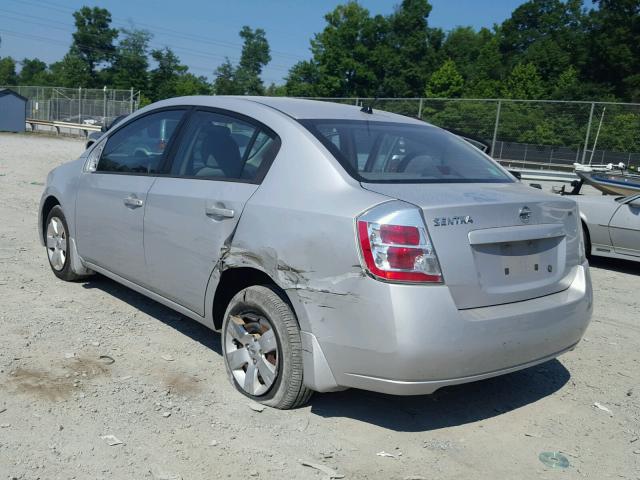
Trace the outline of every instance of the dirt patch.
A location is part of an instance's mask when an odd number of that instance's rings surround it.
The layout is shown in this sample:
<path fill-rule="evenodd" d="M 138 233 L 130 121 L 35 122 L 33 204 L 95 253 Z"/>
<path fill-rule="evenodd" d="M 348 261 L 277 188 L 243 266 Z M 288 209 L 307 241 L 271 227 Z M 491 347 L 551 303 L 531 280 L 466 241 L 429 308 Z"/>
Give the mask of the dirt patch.
<path fill-rule="evenodd" d="M 44 399 L 50 401 L 59 401 L 64 400 L 69 397 L 75 388 L 73 380 L 70 378 L 60 377 L 53 375 L 49 372 L 41 370 L 23 368 L 19 368 L 10 377 L 8 383 L 15 388 L 17 392 L 23 393 L 40 399 Z"/>
<path fill-rule="evenodd" d="M 75 374 L 77 374 L 87 378 L 94 378 L 100 376 L 110 376 L 111 372 L 108 366 L 101 360 L 82 356 L 70 359 L 70 363 L 64 365 L 64 368 L 70 370 Z"/>
<path fill-rule="evenodd" d="M 180 395 L 186 395 L 196 393 L 201 390 L 200 380 L 197 378 L 188 374 L 182 374 L 176 373 L 167 375 L 164 379 L 164 383 L 169 391 L 173 394 Z"/>

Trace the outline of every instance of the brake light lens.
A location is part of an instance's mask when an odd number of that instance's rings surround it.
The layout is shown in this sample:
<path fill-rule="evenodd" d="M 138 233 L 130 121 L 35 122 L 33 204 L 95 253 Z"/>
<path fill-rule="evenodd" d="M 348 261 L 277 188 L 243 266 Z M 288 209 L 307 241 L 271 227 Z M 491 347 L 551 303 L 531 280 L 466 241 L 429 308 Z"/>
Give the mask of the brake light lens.
<path fill-rule="evenodd" d="M 388 213 L 389 205 L 384 203 L 378 216 L 375 211 L 370 211 L 357 220 L 357 228 L 362 257 L 368 271 L 374 276 L 384 280 L 411 283 L 442 283 L 442 276 L 438 260 L 427 231 L 421 217 L 414 207 L 407 215 L 406 209 L 398 214 Z M 394 221 L 394 218 L 413 225 L 405 225 L 398 223 L 385 223 L 389 221 Z"/>
<path fill-rule="evenodd" d="M 380 227 L 380 237 L 383 243 L 406 245 L 419 245 L 420 235 L 418 227 L 395 225 L 390 225 L 382 224 Z"/>

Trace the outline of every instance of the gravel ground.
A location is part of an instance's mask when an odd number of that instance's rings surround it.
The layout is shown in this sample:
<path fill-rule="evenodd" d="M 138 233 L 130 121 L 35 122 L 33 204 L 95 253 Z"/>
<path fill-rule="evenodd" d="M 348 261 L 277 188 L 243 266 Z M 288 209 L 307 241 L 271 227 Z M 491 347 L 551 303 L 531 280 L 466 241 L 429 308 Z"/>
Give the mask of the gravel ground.
<path fill-rule="evenodd" d="M 292 411 L 254 411 L 226 380 L 218 335 L 172 311 L 99 275 L 84 283 L 59 282 L 49 270 L 44 249 L 38 244 L 36 223 L 38 202 L 48 170 L 82 152 L 83 141 L 42 136 L 0 134 L 0 443 L 0 479 L 196 479 L 213 478 L 315 479 L 328 478 L 300 460 L 327 466 L 350 479 L 549 478 L 640 479 L 640 269 L 638 264 L 595 259 L 592 269 L 596 303 L 593 321 L 579 348 L 557 360 L 507 376 L 441 390 L 430 396 L 401 398 L 353 390 L 315 396 L 307 407 Z M 539 459 L 540 452 L 560 451 L 569 459 L 570 466 L 563 470 L 547 468 Z M 109 434 L 123 443 L 111 446 Z"/>

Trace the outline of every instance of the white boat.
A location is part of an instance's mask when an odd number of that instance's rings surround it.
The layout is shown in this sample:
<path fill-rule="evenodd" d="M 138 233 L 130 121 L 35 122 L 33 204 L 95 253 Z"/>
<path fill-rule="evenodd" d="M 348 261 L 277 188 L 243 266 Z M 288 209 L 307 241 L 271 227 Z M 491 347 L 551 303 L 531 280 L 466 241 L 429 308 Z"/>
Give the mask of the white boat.
<path fill-rule="evenodd" d="M 603 165 L 586 165 L 575 163 L 574 166 L 575 172 L 581 180 L 606 194 L 627 196 L 640 193 L 640 175 L 627 173 L 626 166 L 622 163 L 615 165 L 611 164 Z"/>

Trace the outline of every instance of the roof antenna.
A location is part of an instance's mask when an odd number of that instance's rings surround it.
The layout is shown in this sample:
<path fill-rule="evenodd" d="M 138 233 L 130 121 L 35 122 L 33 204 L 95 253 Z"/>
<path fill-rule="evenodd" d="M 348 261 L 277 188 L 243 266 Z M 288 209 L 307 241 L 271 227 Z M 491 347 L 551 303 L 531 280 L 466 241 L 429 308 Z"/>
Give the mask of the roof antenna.
<path fill-rule="evenodd" d="M 361 112 L 369 114 L 373 114 L 373 108 L 372 108 L 375 103 L 376 100 L 374 98 L 374 103 L 373 101 L 371 105 L 363 105 L 361 109 L 360 110 Z"/>
<path fill-rule="evenodd" d="M 382 85 L 380 85 L 376 93 L 374 100 L 372 101 L 370 105 L 363 105 L 361 109 L 360 110 L 361 112 L 369 114 L 373 114 L 373 106 L 377 103 L 380 96 L 382 92 Z"/>

